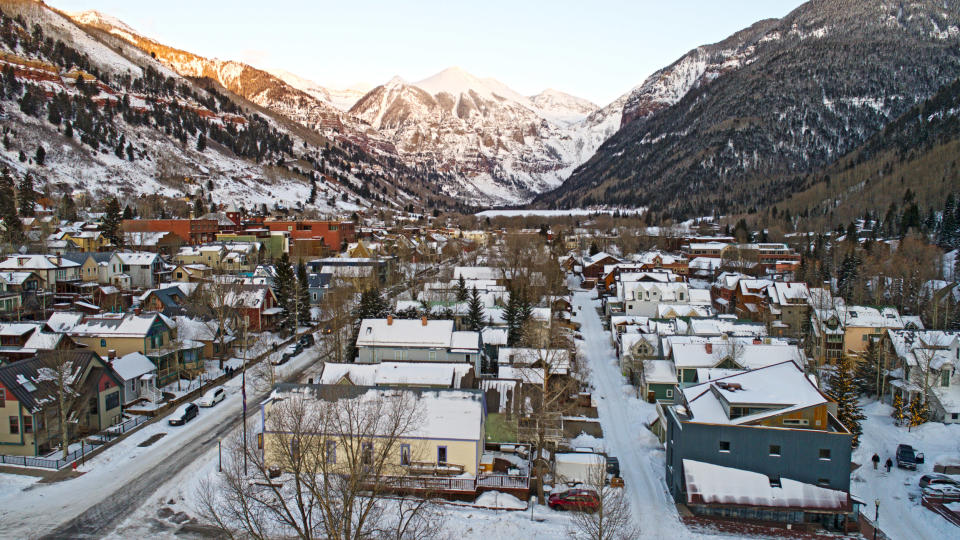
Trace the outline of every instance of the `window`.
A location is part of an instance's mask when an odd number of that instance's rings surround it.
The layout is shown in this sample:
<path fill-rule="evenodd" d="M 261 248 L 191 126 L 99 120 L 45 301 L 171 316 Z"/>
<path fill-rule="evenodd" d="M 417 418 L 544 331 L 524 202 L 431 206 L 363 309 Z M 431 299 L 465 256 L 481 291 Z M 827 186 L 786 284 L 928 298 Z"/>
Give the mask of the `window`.
<path fill-rule="evenodd" d="M 89 414 L 92 415 L 98 414 L 98 400 L 96 396 L 90 398 L 88 403 L 89 409 Z"/>
<path fill-rule="evenodd" d="M 779 477 L 769 477 L 769 481 L 770 487 L 774 488 L 778 488 L 782 487 L 781 485 L 781 481 Z"/>
<path fill-rule="evenodd" d="M 5 406 L 5 402 L 6 398 L 5 393 L 5 389 L 1 388 L 0 389 L 0 408 L 6 407 Z"/>
<path fill-rule="evenodd" d="M 945 370 L 941 372 L 941 385 L 942 387 L 946 387 L 950 386 L 950 372 Z"/>
<path fill-rule="evenodd" d="M 362 460 L 362 464 L 367 465 L 371 465 L 373 461 L 373 442 L 366 442 L 362 444 L 362 454 L 361 456 Z"/>
<path fill-rule="evenodd" d="M 400 464 L 405 466 L 410 464 L 410 444 L 401 444 L 400 449 Z"/>
<path fill-rule="evenodd" d="M 783 419 L 782 421 L 783 425 L 788 426 L 804 426 L 809 425 L 809 420 L 805 419 Z"/>
<path fill-rule="evenodd" d="M 719 451 L 722 452 L 730 452 L 731 446 L 730 442 L 728 441 L 719 441 Z"/>
<path fill-rule="evenodd" d="M 830 460 L 831 458 L 831 450 L 829 449 L 820 449 L 819 452 L 819 459 L 822 460 Z"/>
<path fill-rule="evenodd" d="M 329 464 L 336 464 L 336 441 L 328 440 L 326 443 L 326 462 Z"/>
<path fill-rule="evenodd" d="M 102 347 L 106 347 L 106 341 L 105 339 L 101 339 L 100 342 L 100 346 Z"/>
<path fill-rule="evenodd" d="M 435 350 L 431 350 L 428 354 L 428 360 L 431 361 L 436 361 L 437 359 L 437 353 Z"/>
<path fill-rule="evenodd" d="M 769 454 L 770 456 L 779 457 L 781 456 L 781 446 L 779 445 L 770 445 L 769 448 Z"/>
<path fill-rule="evenodd" d="M 108 394 L 105 399 L 105 409 L 109 410 L 117 408 L 120 406 L 120 392 L 113 392 L 115 393 Z"/>
<path fill-rule="evenodd" d="M 33 433 L 33 420 L 32 416 L 24 416 L 23 421 L 23 427 L 24 433 Z"/>
<path fill-rule="evenodd" d="M 673 396 L 673 390 L 671 389 L 666 389 L 665 392 L 665 397 L 668 398 L 672 398 Z"/>
<path fill-rule="evenodd" d="M 440 465 L 445 465 L 447 462 L 447 446 L 437 446 L 437 463 Z"/>
<path fill-rule="evenodd" d="M 951 415 L 951 419 L 953 420 L 957 420 L 960 419 L 960 414 L 956 413 L 952 413 Z M 2 401 L 0 401 L 0 406 L 2 406 Z"/>
<path fill-rule="evenodd" d="M 299 439 L 293 439 L 291 442 L 291 459 L 295 462 L 299 460 L 300 456 L 300 443 Z"/>
<path fill-rule="evenodd" d="M 9 419 L 10 434 L 20 434 L 19 424 L 19 420 L 17 416 L 10 416 Z"/>

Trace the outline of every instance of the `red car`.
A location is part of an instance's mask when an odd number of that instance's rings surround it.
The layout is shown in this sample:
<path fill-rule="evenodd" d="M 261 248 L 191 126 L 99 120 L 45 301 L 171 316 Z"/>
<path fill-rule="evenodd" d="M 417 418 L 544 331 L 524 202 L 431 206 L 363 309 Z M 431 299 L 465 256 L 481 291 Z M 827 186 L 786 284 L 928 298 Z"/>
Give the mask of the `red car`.
<path fill-rule="evenodd" d="M 551 509 L 558 510 L 569 510 L 593 512 L 599 509 L 600 503 L 598 495 L 594 490 L 586 489 L 573 489 L 567 491 L 551 494 L 548 499 L 548 505 Z"/>

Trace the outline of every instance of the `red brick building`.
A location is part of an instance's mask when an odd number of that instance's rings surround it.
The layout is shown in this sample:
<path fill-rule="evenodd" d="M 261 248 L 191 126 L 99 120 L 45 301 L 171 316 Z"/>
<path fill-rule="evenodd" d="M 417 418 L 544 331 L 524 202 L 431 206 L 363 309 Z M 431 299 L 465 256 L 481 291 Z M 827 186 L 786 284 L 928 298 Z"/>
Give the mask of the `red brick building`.
<path fill-rule="evenodd" d="M 325 246 L 335 251 L 340 251 L 346 244 L 357 241 L 354 222 L 306 220 L 304 221 L 263 221 L 262 226 L 273 232 L 280 231 L 288 232 L 292 241 L 311 239 L 322 239 Z"/>
<path fill-rule="evenodd" d="M 216 240 L 216 235 L 219 231 L 217 220 L 211 219 L 136 219 L 136 220 L 123 220 L 123 231 L 128 232 L 169 232 L 175 234 L 185 243 L 191 245 L 197 245 Z"/>

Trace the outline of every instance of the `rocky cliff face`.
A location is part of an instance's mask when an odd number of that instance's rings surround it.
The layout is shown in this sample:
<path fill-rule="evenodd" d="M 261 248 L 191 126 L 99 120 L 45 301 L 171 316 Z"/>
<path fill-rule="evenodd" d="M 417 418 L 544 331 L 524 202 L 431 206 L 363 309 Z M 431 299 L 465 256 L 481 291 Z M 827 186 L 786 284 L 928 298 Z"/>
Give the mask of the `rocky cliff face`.
<path fill-rule="evenodd" d="M 561 206 L 604 203 L 644 206 L 679 217 L 748 211 L 787 196 L 803 185 L 803 177 L 851 151 L 918 102 L 960 76 L 960 13 L 955 3 L 929 0 L 908 3 L 872 0 L 810 1 L 779 21 L 763 21 L 715 46 L 697 49 L 643 84 L 626 101 L 623 127 L 559 188 L 536 199 L 539 204 Z"/>

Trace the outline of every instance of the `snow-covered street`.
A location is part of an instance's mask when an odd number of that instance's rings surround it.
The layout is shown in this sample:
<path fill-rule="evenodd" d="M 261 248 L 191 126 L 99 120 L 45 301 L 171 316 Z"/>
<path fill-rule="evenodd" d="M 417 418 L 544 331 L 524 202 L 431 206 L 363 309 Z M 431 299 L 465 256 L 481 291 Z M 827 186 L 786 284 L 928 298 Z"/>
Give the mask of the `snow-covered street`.
<path fill-rule="evenodd" d="M 875 511 L 875 501 L 880 500 L 879 513 L 881 530 L 896 540 L 927 539 L 931 540 L 955 537 L 960 533 L 956 527 L 940 516 L 922 506 L 918 482 L 921 476 L 933 471 L 933 466 L 939 458 L 960 457 L 960 425 L 949 425 L 931 422 L 912 429 L 909 433 L 907 428 L 894 426 L 891 406 L 874 401 L 865 402 L 864 410 L 868 419 L 863 423 L 863 434 L 860 447 L 854 451 L 853 461 L 862 466 L 851 475 L 851 494 L 865 503 L 864 513 L 872 518 Z M 902 443 L 912 445 L 917 451 L 925 453 L 925 462 L 915 471 L 897 468 L 895 464 L 888 475 L 882 465 L 888 457 L 895 459 L 896 446 Z M 879 455 L 881 462 L 880 470 L 874 471 L 870 459 L 875 452 Z"/>
<path fill-rule="evenodd" d="M 574 296 L 575 321 L 580 322 L 584 341 L 579 344 L 579 357 L 590 370 L 590 378 L 604 435 L 604 444 L 606 452 L 619 458 L 622 474 L 633 505 L 634 514 L 644 536 L 652 538 L 707 538 L 707 536 L 692 532 L 679 520 L 678 513 L 664 483 L 664 448 L 646 426 L 655 414 L 654 406 L 636 398 L 635 391 L 621 375 L 608 332 L 604 330 L 597 309 L 599 302 L 593 299 L 594 291 L 575 291 Z"/>
<path fill-rule="evenodd" d="M 196 419 L 183 426 L 170 427 L 164 418 L 146 426 L 90 460 L 78 470 L 84 474 L 76 478 L 53 483 L 22 482 L 22 489 L 0 489 L 0 521 L 4 526 L 3 535 L 12 538 L 32 538 L 49 534 L 65 538 L 103 537 L 129 515 L 136 512 L 151 496 L 166 484 L 177 485 L 193 472 L 193 464 L 216 463 L 217 442 L 223 439 L 239 426 L 242 404 L 239 374 L 224 385 L 229 396 L 213 408 L 202 408 Z M 313 375 L 320 367 L 318 351 L 315 347 L 276 369 L 277 379 L 296 379 Z M 254 390 L 248 370 L 248 414 L 255 414 L 258 402 L 266 395 L 264 391 Z"/>

